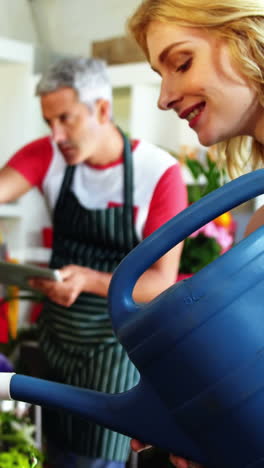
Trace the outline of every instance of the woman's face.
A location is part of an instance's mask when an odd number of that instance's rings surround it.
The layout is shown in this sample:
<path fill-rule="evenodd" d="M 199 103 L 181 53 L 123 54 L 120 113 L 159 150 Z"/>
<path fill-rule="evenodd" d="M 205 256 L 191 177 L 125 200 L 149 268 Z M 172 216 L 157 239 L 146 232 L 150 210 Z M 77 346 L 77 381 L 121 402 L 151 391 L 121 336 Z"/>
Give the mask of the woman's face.
<path fill-rule="evenodd" d="M 244 135 L 255 135 L 261 118 L 264 122 L 263 110 L 258 101 L 256 93 L 236 69 L 232 62 L 227 44 L 205 30 L 178 26 L 174 24 L 166 24 L 159 22 L 151 23 L 147 32 L 147 44 L 152 68 L 160 74 L 162 79 L 161 90 L 158 105 L 163 110 L 173 109 L 182 118 L 187 120 L 190 126 L 197 134 L 201 144 L 208 146 L 235 136 Z"/>

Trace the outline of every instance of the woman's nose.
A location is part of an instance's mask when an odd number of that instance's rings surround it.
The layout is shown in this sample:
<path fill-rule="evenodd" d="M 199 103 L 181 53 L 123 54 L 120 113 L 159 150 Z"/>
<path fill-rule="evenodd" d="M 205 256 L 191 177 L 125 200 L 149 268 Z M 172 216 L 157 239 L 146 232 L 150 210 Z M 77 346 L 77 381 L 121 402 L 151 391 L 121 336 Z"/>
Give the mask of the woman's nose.
<path fill-rule="evenodd" d="M 179 92 L 176 92 L 175 87 L 163 82 L 161 86 L 160 95 L 158 100 L 158 104 L 159 109 L 164 110 L 168 110 L 174 108 L 176 108 L 178 102 L 182 101 L 182 97 Z"/>

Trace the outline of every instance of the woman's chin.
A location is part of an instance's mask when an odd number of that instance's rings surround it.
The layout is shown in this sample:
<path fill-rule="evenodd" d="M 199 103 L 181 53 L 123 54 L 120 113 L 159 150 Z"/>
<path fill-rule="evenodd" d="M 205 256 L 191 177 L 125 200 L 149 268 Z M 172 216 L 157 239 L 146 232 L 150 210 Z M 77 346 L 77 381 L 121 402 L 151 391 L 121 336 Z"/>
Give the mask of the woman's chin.
<path fill-rule="evenodd" d="M 206 146 L 204 147 L 209 147 L 218 143 L 222 141 L 223 141 L 223 139 L 219 137 L 218 139 L 217 136 L 210 135 L 206 134 L 198 134 L 198 139 L 201 145 Z"/>

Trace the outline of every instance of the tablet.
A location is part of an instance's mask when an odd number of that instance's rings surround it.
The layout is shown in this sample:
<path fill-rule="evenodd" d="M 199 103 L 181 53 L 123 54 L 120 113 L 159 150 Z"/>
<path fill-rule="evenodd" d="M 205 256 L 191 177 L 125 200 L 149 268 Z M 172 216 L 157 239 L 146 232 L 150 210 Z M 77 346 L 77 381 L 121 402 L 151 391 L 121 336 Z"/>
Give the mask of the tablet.
<path fill-rule="evenodd" d="M 6 261 L 0 261 L 0 284 L 12 285 L 16 285 L 23 289 L 32 289 L 28 283 L 29 278 L 42 278 L 51 280 L 56 281 L 61 281 L 61 277 L 59 271 L 54 269 L 46 268 L 28 264 L 13 263 Z"/>

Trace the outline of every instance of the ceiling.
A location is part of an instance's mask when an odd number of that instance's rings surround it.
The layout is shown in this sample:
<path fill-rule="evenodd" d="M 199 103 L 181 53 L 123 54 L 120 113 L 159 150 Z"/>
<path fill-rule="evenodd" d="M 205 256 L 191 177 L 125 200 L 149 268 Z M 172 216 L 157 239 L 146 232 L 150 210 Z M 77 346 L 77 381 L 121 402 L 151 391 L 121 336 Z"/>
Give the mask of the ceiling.
<path fill-rule="evenodd" d="M 128 17 L 140 2 L 140 0 L 43 0 L 27 0 L 31 10 L 34 24 L 38 37 L 40 45 L 51 52 L 57 54 L 73 54 L 90 55 L 92 41 L 107 39 L 125 34 L 125 24 Z"/>

